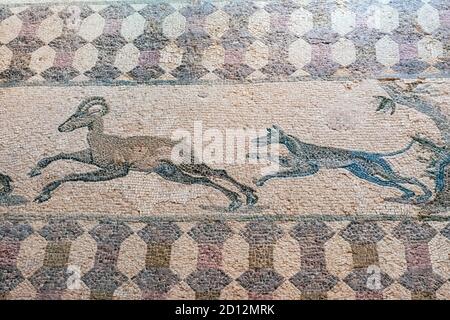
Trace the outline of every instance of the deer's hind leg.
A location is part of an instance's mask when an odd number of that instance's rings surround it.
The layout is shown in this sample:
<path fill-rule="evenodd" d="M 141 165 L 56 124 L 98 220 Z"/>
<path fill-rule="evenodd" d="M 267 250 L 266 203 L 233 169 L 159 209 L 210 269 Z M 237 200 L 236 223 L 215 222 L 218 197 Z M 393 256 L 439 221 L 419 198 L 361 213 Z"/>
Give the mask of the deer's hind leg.
<path fill-rule="evenodd" d="M 246 204 L 251 206 L 257 203 L 258 199 L 255 193 L 256 191 L 252 188 L 241 183 L 236 180 L 227 173 L 226 170 L 220 169 L 215 169 L 211 168 L 205 164 L 182 164 L 178 166 L 184 171 L 191 174 L 209 177 L 214 177 L 229 182 L 239 189 L 246 197 Z"/>
<path fill-rule="evenodd" d="M 229 198 L 231 202 L 228 208 L 229 211 L 233 211 L 240 207 L 242 203 L 239 198 L 238 194 L 219 185 L 220 184 L 215 183 L 208 178 L 203 176 L 199 177 L 192 176 L 185 172 L 176 165 L 168 161 L 162 161 L 153 171 L 162 177 L 167 180 L 189 185 L 194 184 L 199 184 L 211 187 L 221 192 Z"/>
<path fill-rule="evenodd" d="M 42 190 L 40 194 L 36 197 L 34 201 L 39 203 L 47 201 L 51 198 L 51 193 L 54 191 L 64 183 L 69 182 L 81 181 L 86 182 L 96 182 L 112 180 L 118 178 L 123 177 L 127 175 L 129 171 L 127 167 L 123 167 L 119 168 L 113 168 L 103 169 L 96 171 L 85 173 L 75 174 L 71 174 L 47 184 Z"/>
<path fill-rule="evenodd" d="M 92 163 L 91 151 L 88 149 L 83 150 L 71 153 L 61 153 L 54 156 L 44 158 L 37 162 L 37 165 L 27 174 L 31 177 L 33 177 L 41 174 L 41 170 L 45 168 L 50 164 L 55 161 L 62 160 L 70 160 L 90 164 Z"/>

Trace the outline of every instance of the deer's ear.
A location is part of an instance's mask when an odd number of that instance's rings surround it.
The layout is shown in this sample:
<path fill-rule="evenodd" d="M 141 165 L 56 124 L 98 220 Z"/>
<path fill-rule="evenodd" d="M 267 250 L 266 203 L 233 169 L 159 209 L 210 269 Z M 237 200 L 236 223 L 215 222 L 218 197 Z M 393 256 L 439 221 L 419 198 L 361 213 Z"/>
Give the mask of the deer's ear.
<path fill-rule="evenodd" d="M 87 111 L 88 114 L 90 115 L 99 114 L 103 114 L 105 111 L 105 106 L 98 104 L 94 105 L 92 105 Z"/>

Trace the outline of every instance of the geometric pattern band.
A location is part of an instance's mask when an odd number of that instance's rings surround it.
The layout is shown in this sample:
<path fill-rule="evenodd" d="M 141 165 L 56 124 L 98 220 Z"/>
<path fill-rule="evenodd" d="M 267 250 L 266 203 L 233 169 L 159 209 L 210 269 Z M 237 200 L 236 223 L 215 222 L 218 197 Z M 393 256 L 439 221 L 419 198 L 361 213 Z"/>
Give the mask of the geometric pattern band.
<path fill-rule="evenodd" d="M 445 219 L 395 219 L 391 220 L 349 219 L 300 219 L 295 222 L 272 219 L 259 219 L 252 221 L 227 219 L 217 220 L 204 219 L 187 221 L 172 219 L 152 219 L 148 221 L 124 221 L 112 218 L 90 219 L 51 218 L 47 219 L 3 218 L 0 223 L 0 297 L 6 299 L 249 299 L 450 299 L 450 270 L 448 257 L 450 253 L 450 222 Z"/>
<path fill-rule="evenodd" d="M 287 213 L 283 215 L 250 214 L 238 217 L 230 213 L 214 216 L 185 215 L 126 216 L 110 211 L 103 216 L 75 215 L 58 208 L 57 214 L 42 215 L 38 212 L 15 214 L 8 207 L 0 217 L 0 299 L 330 299 L 384 300 L 389 299 L 450 299 L 450 219 L 448 214 L 407 217 L 399 214 L 353 216 L 309 215 Z M 99 88 L 110 85 L 223 83 L 230 82 L 270 82 L 314 80 L 403 79 L 448 78 L 450 74 L 450 0 L 287 0 L 155 1 L 121 1 L 27 4 L 0 4 L 0 87 L 44 86 L 30 89 L 46 95 L 47 86 L 79 86 Z M 14 118 L 27 99 L 18 99 L 9 121 L 13 129 L 2 137 L 0 144 L 21 132 L 33 142 L 46 131 L 55 114 L 48 114 L 49 121 L 36 125 L 37 135 L 26 130 L 36 112 Z M 449 108 L 418 108 L 419 113 L 435 116 L 440 131 L 448 132 L 448 125 L 440 115 Z M 26 148 L 14 140 L 15 147 L 5 151 L 5 158 L 15 157 Z M 22 88 L 3 88 L 8 104 Z M 175 91 L 162 87 L 168 102 Z M 212 103 L 210 113 L 227 119 L 226 113 L 216 114 Z M 279 115 L 296 118 L 280 107 Z M 167 118 L 176 113 L 171 113 L 171 104 L 167 103 Z M 411 98 L 418 106 L 429 105 Z M 67 97 L 76 95 L 67 88 Z M 276 100 L 270 110 L 279 108 Z"/>
<path fill-rule="evenodd" d="M 448 76 L 450 68 L 450 3 L 446 0 L 390 0 L 347 1 L 345 7 L 334 1 L 269 0 L 265 1 L 239 0 L 226 1 L 164 2 L 149 3 L 125 2 L 84 4 L 0 5 L 0 86 L 13 86 L 18 84 L 121 83 L 156 83 L 162 81 L 171 81 L 177 83 L 201 81 L 258 81 L 282 79 L 318 79 Z"/>

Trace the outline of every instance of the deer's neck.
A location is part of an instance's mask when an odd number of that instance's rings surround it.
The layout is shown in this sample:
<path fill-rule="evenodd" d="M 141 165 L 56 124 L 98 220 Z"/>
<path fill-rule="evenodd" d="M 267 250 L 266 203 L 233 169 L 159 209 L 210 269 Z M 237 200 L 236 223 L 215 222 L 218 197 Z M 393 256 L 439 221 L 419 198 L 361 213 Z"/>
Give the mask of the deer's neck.
<path fill-rule="evenodd" d="M 89 123 L 88 130 L 88 140 L 89 144 L 94 144 L 103 138 L 103 131 L 104 127 L 103 124 L 103 120 L 100 118 L 98 118 L 90 124 Z"/>

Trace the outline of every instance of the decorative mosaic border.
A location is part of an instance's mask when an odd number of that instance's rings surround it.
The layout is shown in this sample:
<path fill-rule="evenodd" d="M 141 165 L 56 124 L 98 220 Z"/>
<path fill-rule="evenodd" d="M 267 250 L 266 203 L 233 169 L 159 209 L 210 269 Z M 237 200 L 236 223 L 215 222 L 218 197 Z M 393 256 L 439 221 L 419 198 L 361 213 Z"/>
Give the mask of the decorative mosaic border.
<path fill-rule="evenodd" d="M 447 212 L 413 218 L 402 215 L 317 216 L 283 215 L 242 215 L 226 214 L 153 217 L 100 216 L 83 214 L 52 216 L 6 214 L 0 218 L 0 299 L 343 299 L 450 299 L 450 217 Z M 450 68 L 450 4 L 445 0 L 347 1 L 345 5 L 324 1 L 199 1 L 193 4 L 183 1 L 141 1 L 89 3 L 0 4 L 0 86 L 183 84 L 356 79 L 361 78 L 403 78 L 448 77 Z"/>
<path fill-rule="evenodd" d="M 238 1 L 200 2 L 193 4 L 175 2 L 83 4 L 0 5 L 0 85 L 46 84 L 93 83 L 151 83 L 161 81 L 180 83 L 203 81 L 270 81 L 284 79 L 322 79 L 400 77 L 449 77 L 450 6 L 446 0 L 414 1 L 394 0 L 387 3 L 380 1 L 350 1 L 344 6 L 334 2 L 312 1 Z"/>
<path fill-rule="evenodd" d="M 257 221 L 245 222 L 210 220 L 194 222 L 154 221 L 146 223 L 116 221 L 116 219 L 101 219 L 96 222 L 67 219 L 51 219 L 47 221 L 34 221 L 1 219 L 0 224 L 0 294 L 1 298 L 70 299 L 76 298 L 107 299 L 216 299 L 238 298 L 243 299 L 330 299 L 343 298 L 370 299 L 449 298 L 450 270 L 443 254 L 450 254 L 450 222 L 423 222 L 412 218 L 398 221 L 322 221 L 314 219 L 292 222 Z M 374 272 L 378 272 L 379 279 L 370 286 Z"/>

